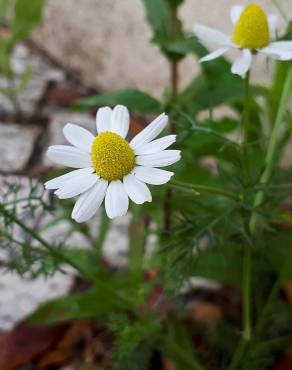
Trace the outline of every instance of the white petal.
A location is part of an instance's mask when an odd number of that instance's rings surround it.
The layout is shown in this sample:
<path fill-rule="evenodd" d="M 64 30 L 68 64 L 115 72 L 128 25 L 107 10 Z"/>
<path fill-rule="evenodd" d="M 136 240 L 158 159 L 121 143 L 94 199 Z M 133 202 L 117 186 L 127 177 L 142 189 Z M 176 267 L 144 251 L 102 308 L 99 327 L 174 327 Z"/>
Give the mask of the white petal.
<path fill-rule="evenodd" d="M 126 137 L 129 129 L 130 118 L 128 110 L 125 106 L 119 105 L 117 105 L 114 109 L 112 114 L 111 117 L 111 131 L 119 135 L 124 138 Z"/>
<path fill-rule="evenodd" d="M 230 14 L 231 20 L 234 26 L 236 24 L 239 19 L 241 14 L 244 9 L 244 7 L 239 5 L 235 5 L 234 7 L 233 5 L 230 11 Z"/>
<path fill-rule="evenodd" d="M 225 48 L 221 48 L 214 51 L 200 59 L 200 62 L 204 62 L 209 61 L 215 59 L 219 57 L 229 50 L 231 48 L 229 47 L 223 47 Z"/>
<path fill-rule="evenodd" d="M 216 45 L 221 47 L 228 46 L 231 44 L 231 37 L 219 31 L 203 25 L 196 25 L 192 28 L 194 33 L 200 41 L 204 43 Z"/>
<path fill-rule="evenodd" d="M 66 199 L 74 197 L 85 192 L 93 186 L 99 179 L 99 177 L 95 174 L 89 174 L 87 175 L 82 175 L 73 179 L 68 180 L 54 193 L 61 199 Z"/>
<path fill-rule="evenodd" d="M 46 189 L 57 189 L 64 185 L 63 184 L 69 180 L 73 180 L 82 176 L 90 174 L 94 172 L 94 169 L 90 167 L 91 168 L 84 168 L 72 171 L 64 175 L 60 176 L 48 181 L 44 184 Z"/>
<path fill-rule="evenodd" d="M 66 139 L 74 146 L 86 152 L 90 153 L 91 151 L 92 144 L 95 138 L 94 137 L 89 131 L 75 124 L 67 123 L 63 129 L 63 132 Z"/>
<path fill-rule="evenodd" d="M 158 153 L 146 155 L 137 156 L 136 159 L 136 164 L 148 167 L 161 167 L 168 166 L 180 160 L 181 156 L 179 150 L 165 150 L 163 151 Z"/>
<path fill-rule="evenodd" d="M 277 34 L 277 28 L 279 23 L 279 19 L 277 14 L 273 14 L 268 16 L 268 20 L 270 35 L 272 38 L 276 38 Z"/>
<path fill-rule="evenodd" d="M 259 52 L 264 54 L 272 58 L 272 59 L 285 61 L 292 60 L 292 50 L 284 50 L 284 49 L 281 45 L 281 47 L 270 45 L 268 47 L 261 49 L 258 50 Z M 275 44 L 277 43 L 272 43 Z"/>
<path fill-rule="evenodd" d="M 58 164 L 74 168 L 80 168 L 91 167 L 91 159 L 89 154 L 75 147 L 63 145 L 56 145 L 48 148 L 47 155 L 49 159 Z"/>
<path fill-rule="evenodd" d="M 144 144 L 148 143 L 159 135 L 163 130 L 166 126 L 168 122 L 168 116 L 163 113 L 160 115 L 145 128 L 131 140 L 130 144 L 131 148 L 135 151 L 138 148 Z"/>
<path fill-rule="evenodd" d="M 240 75 L 242 77 L 244 77 L 251 65 L 252 57 L 250 50 L 246 49 L 245 49 L 241 51 L 240 54 L 235 61 L 232 66 L 232 73 Z"/>
<path fill-rule="evenodd" d="M 156 140 L 155 140 L 143 145 L 135 150 L 135 155 L 150 154 L 160 152 L 168 147 L 176 141 L 176 135 L 169 135 Z"/>
<path fill-rule="evenodd" d="M 123 181 L 125 188 L 126 191 L 129 197 L 134 203 L 138 204 L 142 204 L 145 202 L 151 202 L 152 198 L 151 193 L 146 184 L 137 179 L 134 175 L 130 174 L 126 175 L 128 176 L 124 176 Z"/>
<path fill-rule="evenodd" d="M 134 170 L 133 169 L 133 173 L 139 180 L 149 184 L 156 185 L 161 185 L 167 183 L 174 174 L 173 172 L 168 171 L 156 168 L 146 167 L 140 166 L 136 166 Z"/>
<path fill-rule="evenodd" d="M 96 125 L 98 134 L 99 134 L 106 131 L 110 131 L 111 127 L 111 121 L 112 109 L 109 107 L 102 107 L 97 111 L 96 120 Z"/>
<path fill-rule="evenodd" d="M 125 188 L 123 184 L 120 180 L 114 180 L 116 181 L 111 181 L 108 187 L 105 198 L 105 206 L 106 212 L 109 218 L 114 218 L 120 216 L 122 216 L 126 214 L 128 210 L 129 200 Z"/>
<path fill-rule="evenodd" d="M 280 49 L 284 51 L 288 51 L 291 52 L 292 50 L 292 41 L 276 41 L 271 43 L 270 43 L 268 47 L 266 48 L 273 48 Z"/>
<path fill-rule="evenodd" d="M 86 192 L 79 197 L 73 209 L 72 213 L 72 217 L 75 221 L 80 222 L 84 222 L 91 218 L 97 211 L 102 203 L 104 199 L 108 185 L 108 182 L 100 178 L 97 183 L 91 188 Z"/>

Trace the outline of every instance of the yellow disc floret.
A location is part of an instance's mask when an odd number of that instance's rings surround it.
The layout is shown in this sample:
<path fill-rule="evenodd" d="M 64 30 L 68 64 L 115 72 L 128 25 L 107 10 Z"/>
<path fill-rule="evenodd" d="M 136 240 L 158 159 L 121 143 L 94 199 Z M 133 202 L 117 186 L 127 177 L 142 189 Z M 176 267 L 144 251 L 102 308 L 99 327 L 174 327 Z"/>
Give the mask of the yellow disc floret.
<path fill-rule="evenodd" d="M 269 27 L 266 15 L 262 8 L 256 3 L 252 3 L 245 8 L 235 26 L 233 33 L 233 37 L 232 41 L 243 48 L 253 49 L 258 49 L 266 47 L 270 43 Z"/>
<path fill-rule="evenodd" d="M 101 177 L 109 181 L 121 179 L 130 172 L 131 172 L 135 165 L 135 156 L 133 151 L 127 141 L 117 134 L 110 132 L 104 132 L 97 136 L 92 145 L 91 157 L 93 166 L 97 174 Z"/>

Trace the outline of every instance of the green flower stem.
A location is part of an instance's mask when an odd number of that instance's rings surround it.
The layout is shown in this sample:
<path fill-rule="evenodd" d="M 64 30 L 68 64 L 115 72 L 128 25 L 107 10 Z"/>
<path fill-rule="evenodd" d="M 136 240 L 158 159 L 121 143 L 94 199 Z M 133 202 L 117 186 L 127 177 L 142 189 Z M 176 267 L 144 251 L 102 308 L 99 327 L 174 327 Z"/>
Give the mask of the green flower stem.
<path fill-rule="evenodd" d="M 249 113 L 249 109 L 250 89 L 250 72 L 248 71 L 244 79 L 244 103 L 243 120 L 242 124 L 243 136 L 243 143 L 242 141 L 243 148 L 246 152 L 246 147 L 248 143 L 249 139 L 249 130 L 250 126 Z"/>
<path fill-rule="evenodd" d="M 243 265 L 243 283 L 242 281 L 243 287 L 243 331 L 242 336 L 246 342 L 250 342 L 252 333 L 251 330 L 251 287 L 252 265 L 252 250 L 250 245 L 246 244 L 244 248 Z"/>
<path fill-rule="evenodd" d="M 261 205 L 264 199 L 264 190 L 269 181 L 273 170 L 277 146 L 282 123 L 285 116 L 286 109 L 291 92 L 292 84 L 292 68 L 291 66 L 288 72 L 283 90 L 279 107 L 273 129 L 269 142 L 265 161 L 266 165 L 263 173 L 260 179 L 260 184 L 261 189 L 256 194 L 254 203 L 254 207 L 257 207 Z M 254 334 L 257 336 L 264 326 L 264 322 L 268 314 L 271 303 L 273 302 L 277 295 L 281 286 L 281 276 L 279 276 L 273 286 L 270 294 L 259 319 L 256 325 Z M 228 370 L 236 370 L 246 350 L 247 345 L 250 343 L 251 333 L 248 329 L 247 323 L 244 327 L 243 335 L 236 350 Z M 245 312 L 244 316 L 244 320 L 248 320 L 249 309 L 246 301 L 250 294 L 249 288 L 251 281 L 246 275 L 243 280 L 244 281 L 243 286 L 244 286 L 243 293 L 245 298 L 244 307 Z M 244 276 L 249 269 L 251 272 L 251 251 L 250 246 L 245 248 L 244 269 Z M 258 218 L 256 213 L 252 213 L 249 224 L 249 230 L 252 237 L 256 232 Z"/>
<path fill-rule="evenodd" d="M 252 249 L 250 244 L 245 244 L 243 252 L 243 265 L 242 288 L 242 299 L 243 303 L 242 312 L 242 320 L 243 324 L 242 339 L 243 343 L 248 343 L 251 339 L 252 334 L 251 323 L 251 291 L 252 269 Z M 250 72 L 247 72 L 244 81 L 244 100 L 243 123 L 243 141 L 242 141 L 243 159 L 245 172 L 246 184 L 248 181 L 249 176 L 248 155 L 249 133 L 250 124 L 249 113 L 250 87 Z M 244 353 L 245 346 L 241 343 L 239 347 L 240 352 Z"/>
<path fill-rule="evenodd" d="M 204 367 L 192 356 L 176 343 L 173 341 L 168 340 L 167 345 L 177 359 L 186 366 L 187 369 L 198 370 L 204 370 Z"/>
<path fill-rule="evenodd" d="M 206 185 L 198 184 L 194 184 L 186 183 L 178 181 L 172 181 L 168 184 L 171 186 L 179 188 L 186 190 L 193 190 L 197 195 L 199 191 L 202 191 L 222 196 L 233 200 L 239 202 L 243 199 L 239 196 L 230 192 L 228 192 L 219 188 L 214 187 Z"/>
<path fill-rule="evenodd" d="M 245 352 L 246 348 L 252 337 L 251 310 L 251 292 L 252 270 L 252 245 L 246 244 L 243 249 L 242 274 L 242 320 L 243 326 L 241 338 L 227 370 L 236 370 Z M 244 79 L 244 106 L 242 122 L 242 158 L 244 173 L 244 184 L 248 185 L 249 172 L 248 159 L 249 128 L 250 127 L 249 112 L 250 86 L 250 72 L 248 72 Z"/>
<path fill-rule="evenodd" d="M 259 185 L 265 187 L 269 181 L 273 170 L 277 148 L 283 121 L 286 113 L 287 104 L 288 104 L 291 93 L 292 85 L 292 67 L 290 67 L 287 75 L 281 98 L 276 118 L 270 139 L 268 145 L 267 152 L 265 160 L 265 168 L 260 178 Z M 259 190 L 256 194 L 254 202 L 254 207 L 255 209 L 261 205 L 264 199 L 265 194 L 264 190 Z M 258 218 L 257 212 L 254 212 L 251 217 L 249 227 L 251 234 L 255 234 Z"/>
<path fill-rule="evenodd" d="M 11 242 L 16 244 L 22 248 L 25 249 L 32 251 L 32 252 L 48 256 L 51 256 L 51 253 L 48 251 L 49 250 L 36 248 L 28 244 L 15 239 L 9 234 L 2 230 L 0 230 L 0 237 L 4 238 Z"/>
<path fill-rule="evenodd" d="M 287 106 L 291 95 L 292 83 L 292 68 L 291 65 L 287 74 L 286 79 L 281 98 L 275 122 L 268 146 L 266 158 L 266 166 L 260 180 L 260 185 L 264 188 L 268 183 L 272 174 L 273 169 L 274 165 L 278 142 L 280 134 L 282 123 L 284 119 L 286 111 Z M 272 288 L 271 292 L 262 311 L 261 315 L 256 325 L 255 332 L 256 335 L 259 335 L 264 326 L 264 324 L 269 312 L 270 306 L 277 296 L 282 285 L 282 277 L 280 273 Z M 264 199 L 264 189 L 257 192 L 254 203 L 255 208 L 256 207 L 260 206 Z M 250 229 L 251 233 L 255 233 L 256 231 L 258 216 L 253 212 L 250 222 Z"/>

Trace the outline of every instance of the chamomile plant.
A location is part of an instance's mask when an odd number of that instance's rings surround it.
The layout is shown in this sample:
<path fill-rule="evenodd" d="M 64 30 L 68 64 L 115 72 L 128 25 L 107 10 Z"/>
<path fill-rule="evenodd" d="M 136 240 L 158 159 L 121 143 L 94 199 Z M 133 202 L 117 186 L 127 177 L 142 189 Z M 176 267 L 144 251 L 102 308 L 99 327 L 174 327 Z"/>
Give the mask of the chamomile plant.
<path fill-rule="evenodd" d="M 232 65 L 232 73 L 237 74 L 244 77 L 251 67 L 253 56 L 259 53 L 264 55 L 274 60 L 278 60 L 287 61 L 292 60 L 292 41 L 273 41 L 277 34 L 278 21 L 278 17 L 274 14 L 267 16 L 261 6 L 256 3 L 251 3 L 245 7 L 238 5 L 233 6 L 230 11 L 230 15 L 233 26 L 233 31 L 231 36 L 227 35 L 222 32 L 206 26 L 200 25 L 194 25 L 193 31 L 200 41 L 206 44 L 213 44 L 217 49 L 199 60 L 202 62 L 210 61 L 223 55 L 231 49 L 238 49 L 239 55 Z"/>
<path fill-rule="evenodd" d="M 143 0 L 146 17 L 152 29 L 152 42 L 158 46 L 169 67 L 169 82 L 161 98 L 135 88 L 125 88 L 80 99 L 74 105 L 74 109 L 96 112 L 96 127 L 90 131 L 73 123 L 66 123 L 62 132 L 70 145 L 47 144 L 46 151 L 51 166 L 41 182 L 45 185 L 49 225 L 40 217 L 34 222 L 5 200 L 0 203 L 0 240 L 8 249 L 12 241 L 16 250 L 22 247 L 25 260 L 23 266 L 33 263 L 37 268 L 30 271 L 54 271 L 66 265 L 72 266 L 86 283 L 79 293 L 66 295 L 44 304 L 30 318 L 31 322 L 43 325 L 87 319 L 111 332 L 113 347 L 107 345 L 106 362 L 89 365 L 101 367 L 107 362 L 115 370 L 130 370 L 171 368 L 189 370 L 266 370 L 274 367 L 276 360 L 291 347 L 291 308 L 288 302 L 289 291 L 283 283 L 292 280 L 291 182 L 291 158 L 283 153 L 290 153 L 291 138 L 292 48 L 292 23 L 286 23 L 286 33 L 279 39 L 275 15 L 268 16 L 258 3 L 232 7 L 231 12 L 233 30 L 229 36 L 205 26 L 196 25 L 190 33 L 179 18 L 179 9 L 184 0 Z M 107 238 L 113 227 L 119 232 L 119 221 L 127 223 L 127 250 L 125 266 L 117 268 L 105 252 L 110 245 L 111 251 L 116 248 L 112 238 Z M 276 61 L 267 70 L 264 58 L 259 58 L 262 74 L 272 74 L 264 87 L 258 81 L 255 72 L 250 80 L 251 62 L 259 53 Z M 186 57 L 211 63 L 196 63 L 199 68 L 192 78 L 184 88 L 179 78 L 187 71 L 180 62 Z M 56 244 L 47 231 L 61 223 L 69 226 L 66 236 Z M 82 234 L 90 248 L 71 245 L 72 233 Z M 231 48 L 240 53 L 233 64 L 224 56 Z M 218 48 L 209 55 L 206 47 L 211 44 Z M 18 232 L 15 237 L 10 232 L 14 225 Z M 34 263 L 42 257 L 41 269 Z M 207 14 L 209 8 L 201 0 Z"/>

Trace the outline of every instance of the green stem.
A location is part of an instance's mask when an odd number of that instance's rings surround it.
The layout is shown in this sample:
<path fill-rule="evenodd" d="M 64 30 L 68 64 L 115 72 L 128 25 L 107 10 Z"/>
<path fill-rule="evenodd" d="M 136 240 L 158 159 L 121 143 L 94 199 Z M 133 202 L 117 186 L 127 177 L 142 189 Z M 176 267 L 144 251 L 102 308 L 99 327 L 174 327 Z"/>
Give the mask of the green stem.
<path fill-rule="evenodd" d="M 0 230 L 0 237 L 4 238 L 11 242 L 16 244 L 22 248 L 26 250 L 32 251 L 32 252 L 45 255 L 50 255 L 52 254 L 48 251 L 44 249 L 35 248 L 28 244 L 15 239 L 9 234 L 2 230 Z"/>
<path fill-rule="evenodd" d="M 242 322 L 243 320 L 243 331 L 236 350 L 233 356 L 230 364 L 227 370 L 236 370 L 242 359 L 245 353 L 247 347 L 250 342 L 252 337 L 251 316 L 251 288 L 252 266 L 252 251 L 251 246 L 247 244 L 244 248 L 243 265 L 242 298 L 243 302 Z"/>
<path fill-rule="evenodd" d="M 255 335 L 258 336 L 261 332 L 265 324 L 265 321 L 268 316 L 268 315 L 271 305 L 277 296 L 282 284 L 282 278 L 281 274 L 280 274 L 274 284 L 264 307 L 261 313 L 261 315 L 256 325 L 255 330 Z"/>
<path fill-rule="evenodd" d="M 246 244 L 244 249 L 243 270 L 243 331 L 242 336 L 246 342 L 250 341 L 251 337 L 251 287 L 252 265 L 252 251 L 250 245 Z"/>
<path fill-rule="evenodd" d="M 260 179 L 260 186 L 265 189 L 266 186 L 272 174 L 281 125 L 284 118 L 292 86 L 292 67 L 290 67 L 285 83 L 282 94 L 275 122 L 268 146 L 265 163 L 266 165 L 263 173 Z M 250 343 L 251 333 L 249 334 L 247 323 L 244 327 L 243 335 L 236 350 L 228 370 L 236 370 L 246 350 L 247 345 Z M 259 320 L 255 328 L 254 334 L 258 335 L 264 325 L 265 320 L 268 315 L 269 309 L 271 304 L 278 294 L 281 284 L 281 277 L 279 276 L 272 288 L 271 292 L 265 305 Z M 253 237 L 256 232 L 258 218 L 256 213 L 252 213 L 249 224 L 249 232 Z M 251 259 L 249 255 L 251 252 L 249 245 L 245 249 L 244 266 L 245 275 L 249 268 L 251 271 Z M 254 202 L 254 207 L 257 207 L 261 205 L 264 199 L 264 191 L 260 189 L 256 194 Z M 250 281 L 247 276 L 244 279 L 243 288 L 244 296 L 246 301 L 248 295 L 250 298 L 250 292 L 247 288 L 248 283 L 250 286 Z M 244 315 L 246 321 L 247 320 L 249 309 Z M 244 301 L 244 309 L 247 310 L 247 303 Z"/>
<path fill-rule="evenodd" d="M 168 341 L 167 345 L 170 349 L 176 358 L 182 363 L 189 369 L 196 370 L 204 370 L 204 367 L 188 353 L 181 347 L 178 345 L 173 341 Z"/>
<path fill-rule="evenodd" d="M 251 291 L 252 269 L 252 249 L 250 244 L 245 244 L 243 250 L 242 273 L 242 334 L 239 343 L 228 368 L 229 370 L 233 370 L 237 369 L 244 354 L 248 343 L 250 342 L 252 336 L 251 309 Z M 242 163 L 244 171 L 243 185 L 248 186 L 249 179 L 248 150 L 250 121 L 249 116 L 250 85 L 250 73 L 249 71 L 244 79 L 244 106 L 242 122 L 242 141 L 241 145 L 242 151 Z M 243 213 L 243 221 L 245 226 L 244 215 Z"/>
<path fill-rule="evenodd" d="M 271 177 L 274 165 L 275 157 L 277 150 L 277 146 L 283 121 L 286 113 L 286 109 L 289 99 L 291 93 L 292 83 L 292 67 L 290 67 L 287 75 L 281 98 L 275 122 L 270 139 L 268 145 L 267 152 L 265 160 L 265 168 L 260 178 L 259 185 L 265 187 Z M 256 194 L 254 202 L 254 207 L 255 209 L 261 205 L 264 199 L 265 194 L 264 190 L 259 190 Z M 255 234 L 258 218 L 257 212 L 254 212 L 251 217 L 249 227 L 251 234 Z"/>
<path fill-rule="evenodd" d="M 199 194 L 198 191 L 202 191 L 215 194 L 220 195 L 233 200 L 239 202 L 243 199 L 239 196 L 230 192 L 228 192 L 219 188 L 214 187 L 206 185 L 198 184 L 193 184 L 185 183 L 178 181 L 171 181 L 168 185 L 179 188 L 185 189 L 192 190 Z"/>
<path fill-rule="evenodd" d="M 4 216 L 12 221 L 16 224 L 24 231 L 29 235 L 35 240 L 37 241 L 45 248 L 54 256 L 63 260 L 73 267 L 85 277 L 89 277 L 87 272 L 80 268 L 80 266 L 73 261 L 64 256 L 64 255 L 57 250 L 44 239 L 36 232 L 34 230 L 30 228 L 26 225 L 13 214 L 6 210 L 4 206 L 0 203 L 0 211 Z"/>
<path fill-rule="evenodd" d="M 228 370 L 234 370 L 238 369 L 238 365 L 240 362 L 245 352 L 248 342 L 242 337 L 232 359 L 230 366 L 229 364 Z"/>
<path fill-rule="evenodd" d="M 249 140 L 249 130 L 250 126 L 249 113 L 250 85 L 250 72 L 248 71 L 244 79 L 244 103 L 243 120 L 242 124 L 243 136 L 243 141 L 242 146 L 243 144 L 243 148 L 245 151 Z"/>

